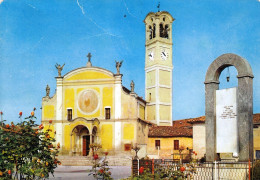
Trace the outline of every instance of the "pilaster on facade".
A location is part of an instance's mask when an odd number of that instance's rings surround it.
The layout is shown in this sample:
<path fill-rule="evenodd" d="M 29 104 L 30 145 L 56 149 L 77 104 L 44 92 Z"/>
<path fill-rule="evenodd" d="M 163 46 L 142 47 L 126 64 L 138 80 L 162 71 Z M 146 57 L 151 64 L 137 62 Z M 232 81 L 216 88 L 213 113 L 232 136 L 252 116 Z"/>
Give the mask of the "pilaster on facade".
<path fill-rule="evenodd" d="M 115 119 L 120 119 L 121 117 L 121 95 L 122 91 L 121 93 L 122 89 L 122 76 L 124 75 L 120 74 L 116 74 L 114 75 L 115 77 L 115 90 L 114 94 L 115 102 Z"/>
<path fill-rule="evenodd" d="M 121 92 L 122 94 L 122 74 L 115 74 L 115 90 L 114 95 L 115 101 L 115 119 L 120 119 L 121 117 L 122 111 L 121 106 L 122 108 Z M 114 129 L 115 135 L 115 144 L 114 142 L 115 147 L 114 147 L 116 151 L 120 151 L 121 149 L 122 128 L 122 123 L 120 121 L 116 121 L 114 126 L 115 130 Z"/>
<path fill-rule="evenodd" d="M 60 143 L 61 151 L 62 151 L 63 142 L 62 141 L 62 127 L 63 111 L 63 77 L 56 77 L 57 86 L 56 89 L 57 102 L 56 107 L 56 121 L 57 119 L 56 128 L 56 141 Z"/>
<path fill-rule="evenodd" d="M 156 74 L 155 78 L 156 86 L 155 90 L 156 94 L 155 93 L 156 98 L 155 96 L 156 102 L 156 121 L 157 123 L 155 124 L 159 125 L 160 121 L 160 115 L 159 110 L 160 112 L 159 99 L 159 70 L 158 67 L 156 70 Z"/>

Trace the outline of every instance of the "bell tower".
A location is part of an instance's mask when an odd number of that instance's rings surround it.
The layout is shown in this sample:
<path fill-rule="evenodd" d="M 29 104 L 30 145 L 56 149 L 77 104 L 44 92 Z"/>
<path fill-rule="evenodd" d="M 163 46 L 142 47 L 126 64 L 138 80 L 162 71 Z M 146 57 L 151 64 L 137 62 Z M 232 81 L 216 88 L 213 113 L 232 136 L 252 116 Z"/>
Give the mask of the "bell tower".
<path fill-rule="evenodd" d="M 155 13 L 151 12 L 147 15 L 144 21 L 146 28 L 146 41 L 145 45 L 146 49 L 145 56 L 145 98 L 147 102 L 146 113 L 146 119 L 158 125 L 165 126 L 172 126 L 172 71 L 173 67 L 172 58 L 172 23 L 174 19 L 168 12 L 164 11 L 160 12 L 160 11 Z"/>

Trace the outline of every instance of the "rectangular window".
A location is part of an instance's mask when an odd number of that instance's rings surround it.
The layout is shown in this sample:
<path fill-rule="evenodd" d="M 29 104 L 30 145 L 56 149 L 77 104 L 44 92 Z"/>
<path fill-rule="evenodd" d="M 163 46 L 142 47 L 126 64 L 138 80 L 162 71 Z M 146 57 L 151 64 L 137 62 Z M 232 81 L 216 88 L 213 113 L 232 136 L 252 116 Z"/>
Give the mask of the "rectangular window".
<path fill-rule="evenodd" d="M 110 108 L 105 108 L 105 119 L 110 119 Z"/>
<path fill-rule="evenodd" d="M 160 140 L 155 140 L 155 147 L 156 149 L 160 149 Z"/>
<path fill-rule="evenodd" d="M 67 120 L 72 120 L 72 109 L 67 109 Z"/>
<path fill-rule="evenodd" d="M 179 140 L 174 140 L 174 150 L 179 150 Z"/>

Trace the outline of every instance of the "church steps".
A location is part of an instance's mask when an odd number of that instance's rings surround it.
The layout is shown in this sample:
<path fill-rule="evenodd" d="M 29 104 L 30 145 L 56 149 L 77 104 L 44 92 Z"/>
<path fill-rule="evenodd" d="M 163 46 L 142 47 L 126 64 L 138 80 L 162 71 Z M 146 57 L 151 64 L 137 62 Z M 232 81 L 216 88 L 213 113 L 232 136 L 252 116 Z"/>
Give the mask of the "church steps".
<path fill-rule="evenodd" d="M 89 156 L 59 156 L 59 158 L 58 158 L 61 162 L 63 166 L 92 166 L 93 164 L 93 158 Z M 111 166 L 131 166 L 132 161 L 132 157 L 130 156 L 107 156 L 108 165 Z M 101 157 L 100 157 L 99 160 L 103 158 Z"/>

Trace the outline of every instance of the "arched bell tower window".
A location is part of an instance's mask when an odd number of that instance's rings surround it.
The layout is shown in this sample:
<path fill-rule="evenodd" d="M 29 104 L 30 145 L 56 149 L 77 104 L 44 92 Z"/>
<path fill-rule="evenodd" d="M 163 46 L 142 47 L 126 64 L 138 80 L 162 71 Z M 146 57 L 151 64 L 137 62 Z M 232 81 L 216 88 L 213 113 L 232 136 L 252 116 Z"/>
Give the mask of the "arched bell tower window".
<path fill-rule="evenodd" d="M 170 37 L 168 35 L 169 27 L 167 23 L 165 26 L 165 32 L 164 37 L 168 39 Z"/>
<path fill-rule="evenodd" d="M 149 33 L 149 39 L 152 39 L 153 35 L 152 36 L 153 32 L 152 28 L 153 27 L 149 26 L 149 31 L 150 35 Z"/>
<path fill-rule="evenodd" d="M 163 28 L 164 30 L 163 25 L 161 22 L 160 27 L 160 37 L 163 37 Z"/>
<path fill-rule="evenodd" d="M 156 26 L 157 25 L 153 24 L 153 38 L 157 37 L 156 36 Z"/>
<path fill-rule="evenodd" d="M 169 27 L 167 23 L 165 26 L 161 23 L 160 26 L 160 37 L 168 39 L 169 37 L 168 33 L 169 29 Z"/>

